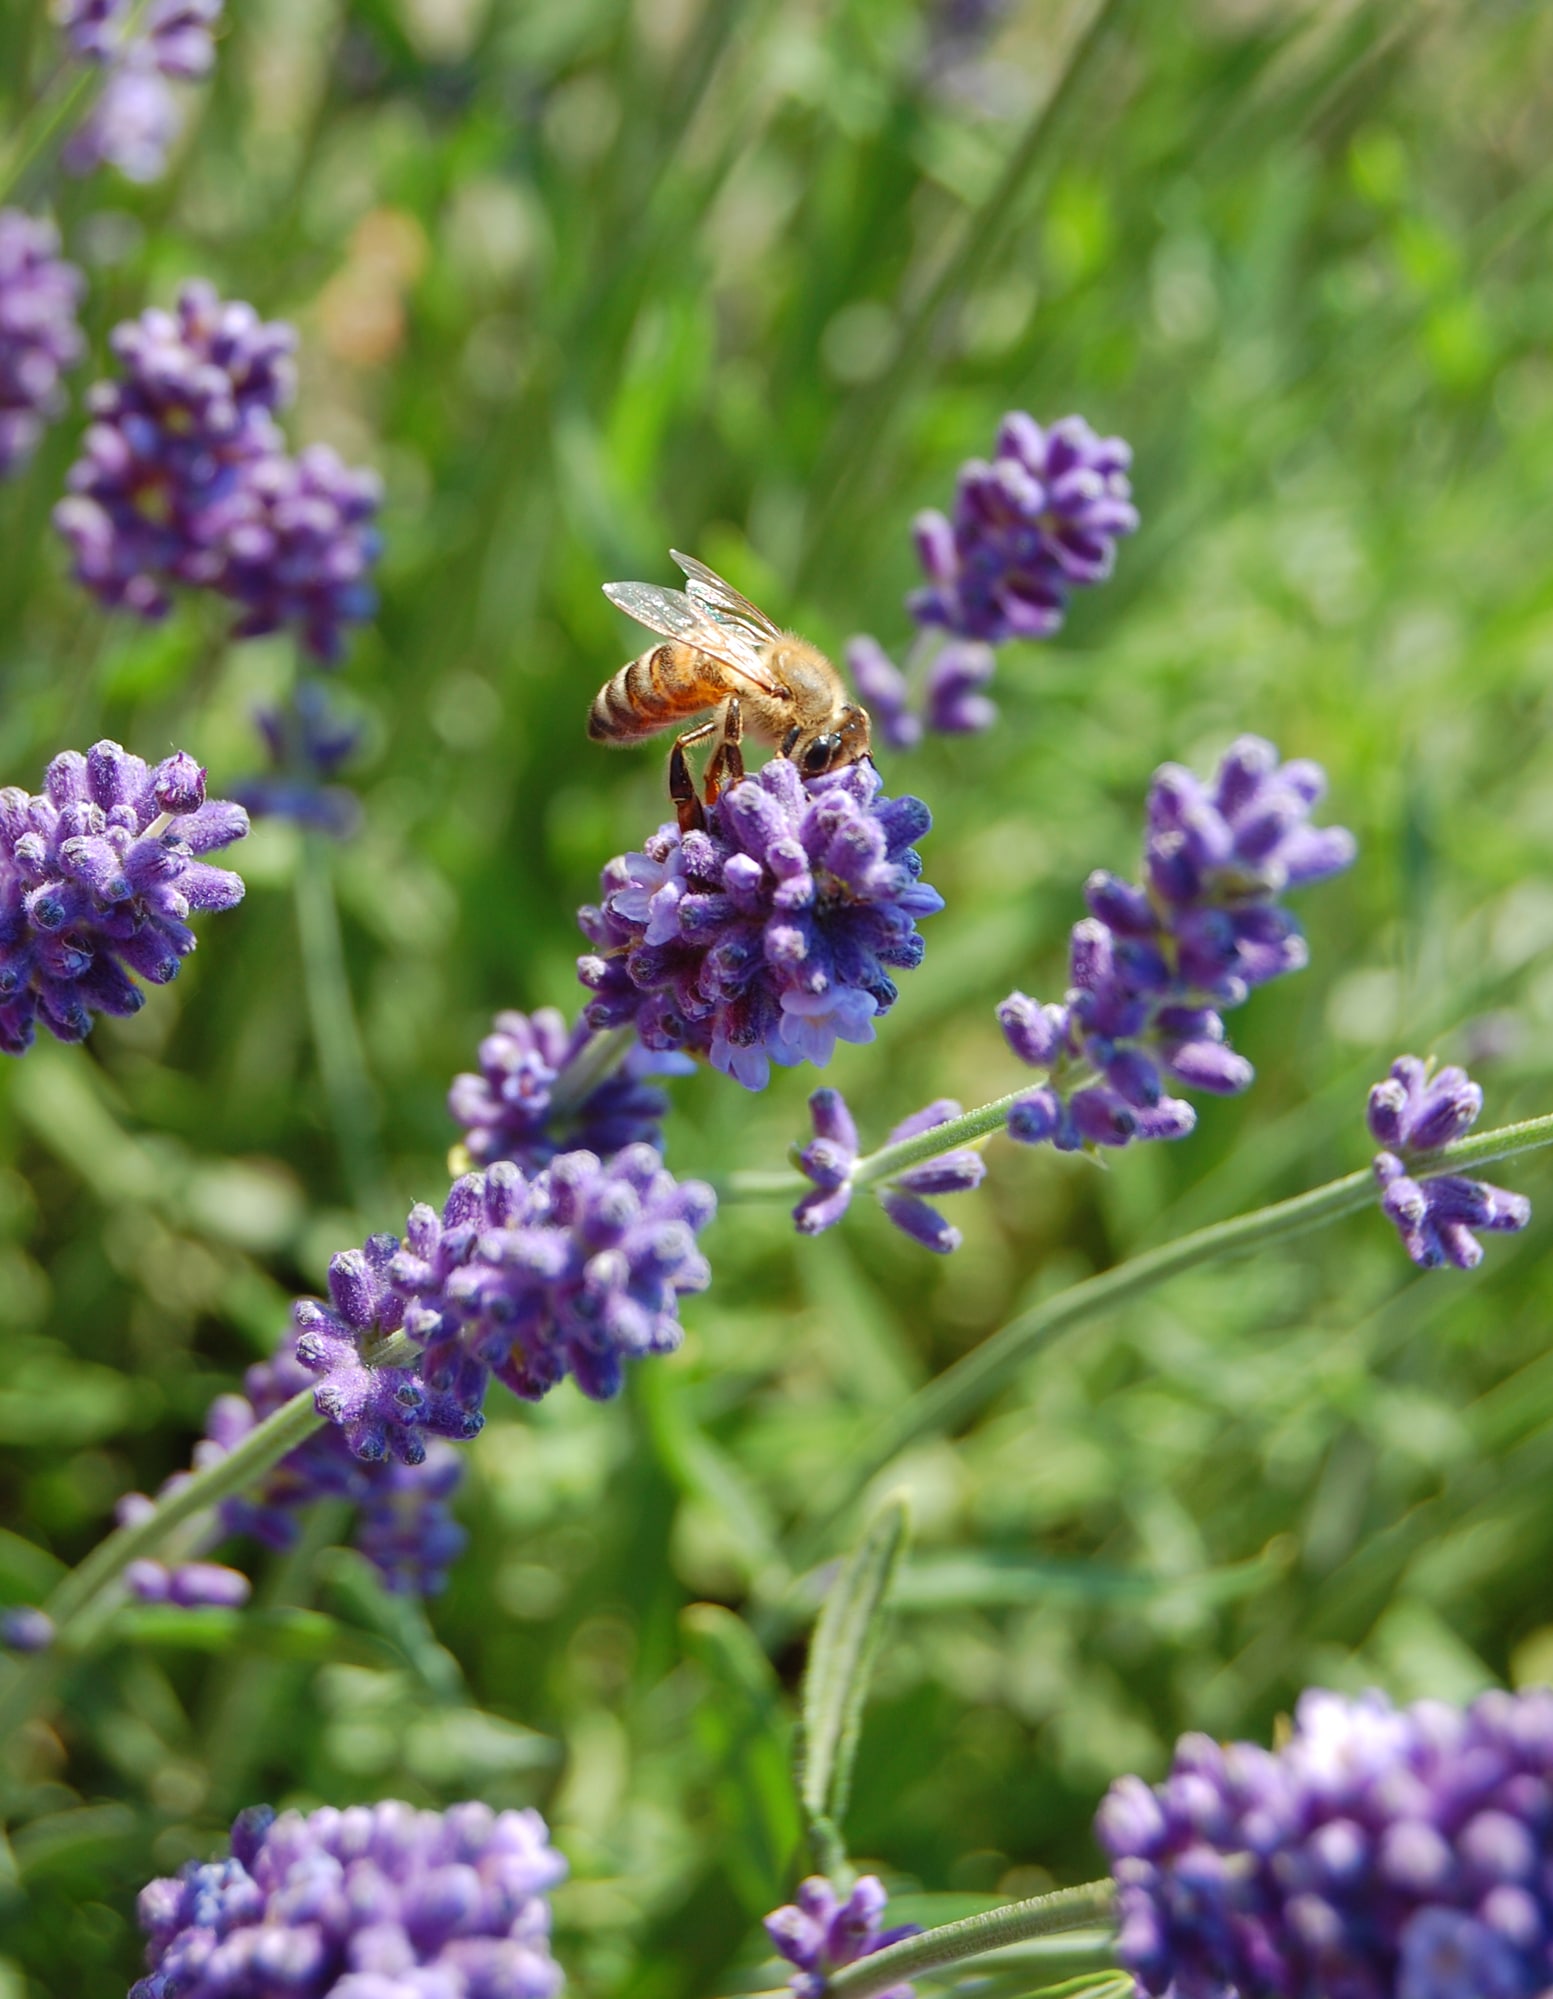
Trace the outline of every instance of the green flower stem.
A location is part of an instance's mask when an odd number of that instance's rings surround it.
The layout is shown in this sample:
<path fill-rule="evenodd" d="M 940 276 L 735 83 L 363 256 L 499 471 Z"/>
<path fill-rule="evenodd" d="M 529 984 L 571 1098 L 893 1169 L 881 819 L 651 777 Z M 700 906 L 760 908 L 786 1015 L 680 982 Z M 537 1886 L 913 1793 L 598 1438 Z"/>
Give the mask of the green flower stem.
<path fill-rule="evenodd" d="M 973 1916 L 912 1936 L 858 1961 L 829 1977 L 825 1991 L 835 1999 L 869 1999 L 903 1980 L 961 1963 L 1009 1945 L 1067 1931 L 1114 1925 L 1115 1889 L 1110 1879 L 1065 1889 Z"/>
<path fill-rule="evenodd" d="M 304 1390 L 259 1424 L 231 1451 L 160 1498 L 145 1519 L 115 1530 L 63 1579 L 41 1607 L 56 1627 L 53 1646 L 23 1664 L 0 1694 L 0 1740 L 9 1736 L 46 1695 L 60 1663 L 87 1647 L 112 1600 L 109 1592 L 130 1562 L 163 1552 L 179 1527 L 246 1487 L 324 1424 L 314 1405 L 314 1390 Z"/>
<path fill-rule="evenodd" d="M 800 1535 L 793 1559 L 799 1569 L 817 1557 L 832 1527 L 883 1467 L 919 1438 L 950 1429 L 988 1401 L 1035 1355 L 1070 1327 L 1118 1305 L 1191 1268 L 1308 1232 L 1368 1207 L 1378 1199 L 1372 1172 L 1364 1169 L 1294 1197 L 1185 1235 L 1085 1280 L 1025 1310 L 910 1398 L 847 1458 L 843 1478 L 827 1495 Z M 1440 1151 L 1410 1159 L 1411 1170 L 1424 1176 L 1480 1166 L 1553 1144 L 1553 1114 L 1468 1137 Z"/>
<path fill-rule="evenodd" d="M 377 1108 L 349 985 L 334 884 L 333 855 L 322 835 L 305 835 L 293 885 L 305 994 L 317 1059 L 346 1181 L 358 1212 L 380 1221 L 391 1216 L 392 1200 L 383 1170 Z"/>

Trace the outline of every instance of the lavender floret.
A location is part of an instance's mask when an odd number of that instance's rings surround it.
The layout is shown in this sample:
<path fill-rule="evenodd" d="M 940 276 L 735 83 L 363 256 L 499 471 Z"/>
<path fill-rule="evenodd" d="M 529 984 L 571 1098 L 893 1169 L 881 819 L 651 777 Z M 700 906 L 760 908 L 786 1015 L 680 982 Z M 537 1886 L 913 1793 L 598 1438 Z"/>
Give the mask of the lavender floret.
<path fill-rule="evenodd" d="M 922 720 L 909 711 L 909 687 L 904 675 L 873 637 L 861 634 L 848 641 L 844 658 L 859 696 L 868 709 L 874 734 L 888 748 L 901 751 L 911 749 L 922 739 Z"/>
<path fill-rule="evenodd" d="M 811 1876 L 799 1885 L 796 1903 L 779 1908 L 763 1920 L 772 1945 L 794 1969 L 788 1985 L 798 1999 L 824 1999 L 829 1976 L 843 1968 L 919 1931 L 919 1925 L 907 1924 L 885 1929 L 882 1925 L 888 1897 L 877 1876 L 860 1876 L 843 1901 L 823 1876 Z M 880 1999 L 913 1999 L 914 1987 L 903 1983 L 889 1987 Z"/>
<path fill-rule="evenodd" d="M 106 739 L 85 755 L 63 751 L 48 767 L 43 794 L 32 796 L 13 786 L 0 791 L 0 1049 L 16 1055 L 30 1047 L 39 1021 L 61 1041 L 83 1040 L 96 1014 L 132 1015 L 145 1002 L 134 976 L 156 984 L 169 983 L 196 942 L 187 920 L 194 911 L 231 909 L 244 895 L 240 876 L 199 859 L 245 835 L 248 818 L 239 806 L 215 800 L 188 808 L 191 760 L 180 753 L 153 768 Z M 175 813 L 164 807 L 159 792 L 180 800 Z"/>
<path fill-rule="evenodd" d="M 478 1167 L 509 1159 L 529 1171 L 542 1170 L 561 1151 L 583 1149 L 606 1159 L 630 1145 L 644 1143 L 662 1151 L 661 1123 L 669 1101 L 648 1079 L 690 1070 L 688 1058 L 653 1053 L 633 1044 L 619 1064 L 573 1102 L 567 1073 L 587 1052 L 597 1036 L 583 1021 L 570 1028 L 557 1008 L 539 1008 L 530 1016 L 512 1009 L 498 1014 L 478 1049 L 479 1072 L 458 1074 L 449 1090 L 448 1109 L 465 1131 L 464 1151 Z"/>
<path fill-rule="evenodd" d="M 1085 884 L 1090 915 L 1074 926 L 1070 939 L 1070 986 L 1062 1004 L 1043 1006 L 1016 991 L 997 1010 L 1012 1053 L 1044 1073 L 1042 1082 L 1011 1106 L 1007 1129 L 1015 1140 L 1070 1151 L 1186 1136 L 1195 1126 L 1195 1110 L 1170 1085 L 1230 1096 L 1250 1087 L 1255 1071 L 1228 1043 L 1222 1012 L 1243 1003 L 1253 988 L 1305 965 L 1303 932 L 1279 899 L 1289 889 L 1326 878 L 1349 865 L 1356 848 L 1345 828 L 1311 826 L 1308 816 L 1326 788 L 1320 767 L 1305 761 L 1280 762 L 1273 744 L 1247 735 L 1232 745 L 1208 787 L 1174 764 L 1157 771 L 1148 799 L 1144 887 L 1099 870 Z"/>
<path fill-rule="evenodd" d="M 65 144 L 60 159 L 70 174 L 83 178 L 105 165 L 113 167 L 132 183 L 149 184 L 161 178 L 184 127 L 181 108 L 148 42 L 136 39 L 114 55 L 97 98 Z"/>
<path fill-rule="evenodd" d="M 647 1049 L 698 1052 L 753 1091 L 766 1086 L 771 1064 L 828 1063 L 837 1039 L 866 1044 L 898 995 L 890 971 L 918 965 L 924 948 L 915 923 L 944 906 L 938 893 L 922 882 L 913 843 L 931 826 L 927 807 L 915 798 L 883 799 L 879 774 L 867 763 L 804 782 L 787 759 L 775 758 L 708 808 L 706 830 L 682 834 L 673 825 L 660 828 L 641 851 L 616 859 L 603 873 L 601 906 L 582 909 L 578 919 L 596 950 L 578 962 L 579 977 L 595 996 L 584 1017 L 595 1028 L 632 1024 Z"/>
<path fill-rule="evenodd" d="M 932 663 L 927 673 L 924 698 L 928 727 L 939 734 L 967 734 L 984 732 L 997 721 L 998 709 L 983 691 L 992 681 L 996 661 L 990 646 L 972 640 L 947 644 Z"/>
<path fill-rule="evenodd" d="M 1067 417 L 1045 430 L 1025 413 L 1015 411 L 1002 421 L 992 462 L 972 461 L 962 468 L 952 520 L 934 511 L 919 515 L 915 528 L 918 551 L 928 582 L 907 601 L 919 624 L 942 627 L 961 638 L 995 644 L 1014 638 L 1047 639 L 1061 627 L 1071 589 L 1100 582 L 1111 574 L 1117 540 L 1136 531 L 1138 519 L 1127 474 L 1132 454 L 1122 439 L 1098 437 L 1082 417 Z"/>
<path fill-rule="evenodd" d="M 837 1224 L 848 1209 L 859 1146 L 855 1123 L 839 1091 L 824 1087 L 811 1095 L 809 1104 L 815 1137 L 794 1155 L 799 1168 L 814 1184 L 814 1191 L 804 1196 L 792 1212 L 798 1232 L 813 1236 Z M 957 1249 L 964 1238 L 925 1198 L 975 1189 L 985 1176 L 985 1163 L 979 1150 L 961 1148 L 938 1155 L 890 1176 L 875 1187 L 881 1205 L 891 1222 L 920 1245 L 943 1255 Z M 908 1117 L 891 1130 L 884 1144 L 891 1145 L 936 1128 L 961 1115 L 961 1106 L 952 1099 L 940 1099 Z"/>
<path fill-rule="evenodd" d="M 1412 1261 L 1422 1269 L 1436 1269 L 1448 1263 L 1460 1269 L 1476 1268 L 1485 1253 L 1474 1231 L 1517 1232 L 1528 1226 L 1532 1208 L 1526 1198 L 1488 1183 L 1456 1175 L 1411 1171 L 1419 1156 L 1432 1154 L 1467 1133 L 1482 1111 L 1482 1091 L 1459 1066 L 1435 1069 L 1433 1063 L 1407 1054 L 1395 1060 L 1387 1078 L 1371 1089 L 1367 1112 L 1369 1131 L 1384 1145 L 1372 1162 L 1383 1211 L 1394 1224 Z"/>
<path fill-rule="evenodd" d="M 0 208 L 0 479 L 29 460 L 47 424 L 64 408 L 62 377 L 80 361 L 85 348 L 76 318 L 85 283 L 78 269 L 61 258 L 59 235 L 53 225 L 9 208 Z"/>
<path fill-rule="evenodd" d="M 695 1237 L 715 1213 L 715 1196 L 702 1182 L 674 1180 L 650 1145 L 633 1143 L 605 1163 L 587 1150 L 562 1153 L 533 1178 L 506 1161 L 456 1182 L 440 1215 L 424 1204 L 411 1213 L 403 1246 L 387 1270 L 405 1304 L 403 1330 L 423 1349 L 421 1376 L 431 1391 L 478 1412 L 491 1375 L 523 1399 L 539 1400 L 569 1374 L 589 1397 L 606 1400 L 620 1390 L 626 1360 L 676 1350 L 682 1338 L 679 1297 L 706 1288 L 711 1273 Z"/>
<path fill-rule="evenodd" d="M 300 680 L 284 707 L 265 706 L 253 716 L 265 747 L 270 767 L 267 772 L 244 780 L 233 788 L 234 797 L 256 818 L 286 818 L 306 829 L 342 839 L 352 836 L 361 823 L 361 802 L 349 788 L 331 781 L 360 745 L 363 728 L 334 710 L 326 685 L 315 677 Z"/>
<path fill-rule="evenodd" d="M 536 1810 L 495 1811 L 474 1801 L 434 1812 L 387 1800 L 375 1805 L 281 1814 L 261 1806 L 242 1813 L 232 1827 L 230 1858 L 186 1865 L 178 1876 L 154 1880 L 140 1893 L 138 1911 L 150 1972 L 131 1989 L 130 1999 L 228 1999 L 239 1993 L 380 1999 L 403 1993 L 455 1999 L 554 1999 L 563 1978 L 550 1953 L 549 1893 L 567 1870 Z"/>
<path fill-rule="evenodd" d="M 1300 1697 L 1292 1736 L 1277 1753 L 1191 1734 L 1179 1741 L 1170 1778 L 1152 1789 L 1134 1776 L 1114 1784 L 1096 1820 L 1119 1889 L 1120 1957 L 1146 1994 L 1189 1993 L 1200 1999 L 1286 1999 L 1289 1994 L 1340 1993 L 1359 1999 L 1532 1999 L 1553 1981 L 1553 1897 L 1548 1874 L 1553 1783 L 1553 1694 L 1486 1694 L 1463 1712 L 1429 1701 L 1398 1712 L 1379 1693 L 1352 1700 L 1315 1690 Z"/>
<path fill-rule="evenodd" d="M 47 1650 L 54 1642 L 56 1630 L 53 1620 L 39 1607 L 28 1605 L 10 1606 L 0 1613 L 0 1647 L 22 1654 L 33 1654 Z"/>
<path fill-rule="evenodd" d="M 220 590 L 244 608 L 232 636 L 246 639 L 293 627 L 308 653 L 327 665 L 343 658 L 348 626 L 371 619 L 378 605 L 372 572 L 382 547 L 376 521 L 382 498 L 381 482 L 374 472 L 348 468 L 329 447 L 315 444 L 292 459 L 277 451 L 251 464 L 223 519 L 224 562 Z"/>

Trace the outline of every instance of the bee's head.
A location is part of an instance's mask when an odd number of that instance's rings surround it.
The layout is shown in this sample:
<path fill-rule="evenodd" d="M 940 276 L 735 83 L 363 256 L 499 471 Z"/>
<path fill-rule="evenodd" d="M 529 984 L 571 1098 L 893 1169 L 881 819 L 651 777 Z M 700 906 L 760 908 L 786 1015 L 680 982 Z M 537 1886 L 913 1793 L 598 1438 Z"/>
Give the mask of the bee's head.
<path fill-rule="evenodd" d="M 837 728 L 799 742 L 796 731 L 785 751 L 795 761 L 802 777 L 814 777 L 859 761 L 868 756 L 870 747 L 870 722 L 866 709 L 857 704 L 846 703 L 837 712 Z"/>

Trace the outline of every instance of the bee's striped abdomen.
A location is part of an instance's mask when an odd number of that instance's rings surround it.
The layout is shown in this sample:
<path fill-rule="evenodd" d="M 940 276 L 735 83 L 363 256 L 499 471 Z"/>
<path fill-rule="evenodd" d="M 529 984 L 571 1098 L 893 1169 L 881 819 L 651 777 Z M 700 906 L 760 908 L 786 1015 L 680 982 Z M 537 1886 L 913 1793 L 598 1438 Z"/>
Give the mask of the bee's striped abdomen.
<path fill-rule="evenodd" d="M 692 648 L 662 643 L 623 666 L 597 694 L 589 712 L 588 733 L 591 739 L 619 744 L 642 741 L 675 721 L 701 711 L 720 697 L 699 674 L 683 671 L 685 665 L 699 657 Z"/>

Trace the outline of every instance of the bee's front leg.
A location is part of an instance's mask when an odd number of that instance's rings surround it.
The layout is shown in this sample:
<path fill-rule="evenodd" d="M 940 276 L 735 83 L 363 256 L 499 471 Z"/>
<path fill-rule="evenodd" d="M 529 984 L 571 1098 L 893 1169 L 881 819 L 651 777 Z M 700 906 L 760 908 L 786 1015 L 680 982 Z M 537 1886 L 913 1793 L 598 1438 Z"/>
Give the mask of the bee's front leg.
<path fill-rule="evenodd" d="M 712 734 L 716 725 L 715 721 L 708 721 L 676 738 L 670 752 L 668 780 L 670 797 L 675 807 L 679 828 L 682 834 L 703 828 L 705 823 L 703 807 L 697 793 L 686 755 L 687 746 L 703 741 Z M 714 793 L 709 792 L 709 802 Z"/>
<path fill-rule="evenodd" d="M 742 710 L 738 697 L 728 698 L 723 711 L 721 739 L 707 767 L 705 799 L 708 804 L 713 803 L 721 791 L 743 782 L 745 771 L 742 756 Z"/>

